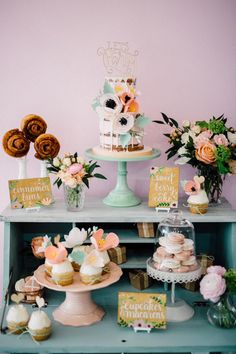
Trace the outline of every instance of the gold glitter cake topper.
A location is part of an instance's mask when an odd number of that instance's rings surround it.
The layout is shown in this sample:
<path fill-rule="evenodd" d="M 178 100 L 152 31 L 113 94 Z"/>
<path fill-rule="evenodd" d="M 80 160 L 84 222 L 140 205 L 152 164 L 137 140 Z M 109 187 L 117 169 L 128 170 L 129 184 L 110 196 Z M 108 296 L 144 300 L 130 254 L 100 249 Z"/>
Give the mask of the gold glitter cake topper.
<path fill-rule="evenodd" d="M 112 75 L 131 76 L 134 74 L 136 58 L 139 54 L 137 50 L 133 53 L 129 52 L 129 47 L 128 42 L 108 42 L 108 48 L 101 47 L 97 50 L 98 55 L 103 57 L 103 63 L 108 75 Z"/>

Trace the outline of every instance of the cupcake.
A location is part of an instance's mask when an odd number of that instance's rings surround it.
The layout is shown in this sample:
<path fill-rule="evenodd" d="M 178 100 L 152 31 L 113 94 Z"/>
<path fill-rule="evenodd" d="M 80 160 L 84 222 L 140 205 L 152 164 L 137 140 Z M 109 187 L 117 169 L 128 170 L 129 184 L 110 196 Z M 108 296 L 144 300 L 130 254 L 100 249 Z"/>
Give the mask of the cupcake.
<path fill-rule="evenodd" d="M 12 305 L 9 310 L 6 317 L 7 326 L 11 333 L 14 334 L 19 334 L 23 332 L 27 326 L 29 319 L 29 315 L 26 308 L 21 304 L 15 304 L 17 305 Z"/>
<path fill-rule="evenodd" d="M 46 248 L 45 252 L 46 262 L 51 262 L 50 263 L 51 267 L 52 266 L 51 270 L 51 274 L 52 280 L 55 284 L 64 286 L 72 284 L 73 280 L 74 271 L 72 266 L 70 262 L 67 258 L 67 251 L 63 245 L 63 244 L 59 242 L 57 247 L 55 246 L 50 246 Z"/>
<path fill-rule="evenodd" d="M 204 214 L 206 213 L 208 208 L 209 200 L 205 191 L 203 188 L 203 183 L 205 179 L 203 176 L 194 176 L 194 180 L 192 181 L 187 181 L 184 186 L 185 193 L 190 196 L 189 197 L 187 201 L 189 206 L 189 208 L 191 213 L 196 214 Z"/>
<path fill-rule="evenodd" d="M 36 341 L 42 341 L 47 339 L 51 334 L 52 329 L 51 322 L 46 313 L 40 309 L 38 310 L 33 312 L 28 323 L 28 328 L 31 335 Z"/>
<path fill-rule="evenodd" d="M 92 237 L 90 238 L 92 243 L 97 251 L 99 252 L 101 257 L 102 257 L 104 264 L 103 273 L 105 273 L 109 272 L 109 268 L 108 265 L 110 261 L 110 259 L 107 250 L 117 247 L 119 244 L 119 237 L 114 233 L 108 233 L 106 236 L 103 229 L 99 229 L 95 232 L 94 232 Z"/>
<path fill-rule="evenodd" d="M 80 270 L 80 268 L 86 256 L 94 249 L 92 245 L 80 245 L 82 246 L 77 246 L 73 248 L 72 252 L 69 254 L 68 258 L 72 265 L 75 272 L 79 272 Z"/>
<path fill-rule="evenodd" d="M 88 254 L 85 259 L 81 266 L 80 271 L 80 275 L 81 281 L 85 284 L 90 285 L 98 283 L 102 281 L 102 271 L 104 266 L 104 262 L 103 259 L 100 254 L 97 250 L 94 250 Z"/>
<path fill-rule="evenodd" d="M 71 263 L 68 259 L 65 259 L 64 261 L 53 265 L 52 270 L 52 280 L 55 284 L 63 286 L 69 285 L 73 283 L 74 270 Z"/>

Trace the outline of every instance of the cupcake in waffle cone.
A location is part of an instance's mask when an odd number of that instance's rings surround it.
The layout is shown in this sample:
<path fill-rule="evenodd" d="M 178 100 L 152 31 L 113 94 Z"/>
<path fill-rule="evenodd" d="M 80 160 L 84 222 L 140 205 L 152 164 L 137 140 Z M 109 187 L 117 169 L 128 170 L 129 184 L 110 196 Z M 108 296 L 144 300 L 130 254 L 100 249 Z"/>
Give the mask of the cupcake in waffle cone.
<path fill-rule="evenodd" d="M 94 284 L 98 283 L 102 281 L 102 271 L 105 264 L 103 259 L 101 256 L 100 252 L 95 249 L 89 253 L 86 257 L 82 265 L 81 264 L 80 273 L 81 281 L 86 284 Z"/>
<path fill-rule="evenodd" d="M 11 306 L 8 312 L 6 317 L 7 325 L 8 328 L 12 334 L 18 334 L 22 333 L 25 329 L 27 325 L 29 320 L 29 316 L 27 311 L 25 307 L 21 304 L 19 304 Z"/>
<path fill-rule="evenodd" d="M 194 176 L 193 181 L 186 181 L 186 182 L 184 186 L 185 193 L 190 196 L 189 197 L 187 201 L 188 203 L 190 212 L 194 214 L 204 214 L 207 212 L 209 201 L 206 193 L 203 187 L 203 182 L 204 184 L 205 178 L 202 176 Z"/>
<path fill-rule="evenodd" d="M 72 266 L 70 261 L 67 258 L 66 260 L 57 264 L 54 264 L 52 268 L 52 280 L 55 284 L 63 286 L 69 285 L 73 283 L 74 270 Z"/>
<path fill-rule="evenodd" d="M 48 317 L 46 313 L 40 309 L 38 310 L 33 312 L 31 315 L 28 325 L 28 329 L 32 337 L 37 341 L 42 341 L 48 339 L 51 334 L 52 330 L 51 321 Z"/>

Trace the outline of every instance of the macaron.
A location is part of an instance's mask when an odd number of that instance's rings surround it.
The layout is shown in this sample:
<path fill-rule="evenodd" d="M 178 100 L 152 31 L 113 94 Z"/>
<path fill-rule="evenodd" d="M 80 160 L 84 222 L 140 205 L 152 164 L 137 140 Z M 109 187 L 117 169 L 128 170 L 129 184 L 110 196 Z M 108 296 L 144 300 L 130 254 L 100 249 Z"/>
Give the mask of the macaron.
<path fill-rule="evenodd" d="M 174 244 L 170 245 L 167 245 L 165 248 L 166 252 L 171 253 L 169 254 L 174 254 L 182 252 L 182 245 L 180 244 Z"/>
<path fill-rule="evenodd" d="M 185 261 L 189 259 L 191 255 L 191 252 L 189 251 L 182 251 L 180 252 L 175 254 L 175 259 L 179 260 L 180 261 Z"/>
<path fill-rule="evenodd" d="M 172 232 L 167 235 L 167 242 L 170 242 L 174 244 L 183 244 L 185 239 L 185 236 L 183 234 L 174 232 Z"/>
<path fill-rule="evenodd" d="M 183 251 L 192 251 L 194 248 L 194 244 L 193 240 L 189 239 L 185 239 L 183 245 Z"/>
<path fill-rule="evenodd" d="M 180 261 L 178 261 L 173 258 L 169 259 L 164 259 L 161 264 L 161 266 L 162 266 L 166 268 L 172 269 L 177 268 L 180 266 Z"/>
<path fill-rule="evenodd" d="M 182 261 L 182 265 L 187 266 L 191 266 L 195 264 L 196 262 L 196 257 L 192 255 L 193 256 L 191 256 L 187 259 L 188 260 Z"/>
<path fill-rule="evenodd" d="M 185 273 L 189 271 L 190 269 L 190 267 L 188 266 L 180 266 L 179 268 L 173 269 L 173 272 L 178 273 Z"/>
<path fill-rule="evenodd" d="M 165 247 L 161 246 L 157 248 L 155 253 L 158 255 L 162 257 L 169 256 L 170 254 L 166 251 Z"/>

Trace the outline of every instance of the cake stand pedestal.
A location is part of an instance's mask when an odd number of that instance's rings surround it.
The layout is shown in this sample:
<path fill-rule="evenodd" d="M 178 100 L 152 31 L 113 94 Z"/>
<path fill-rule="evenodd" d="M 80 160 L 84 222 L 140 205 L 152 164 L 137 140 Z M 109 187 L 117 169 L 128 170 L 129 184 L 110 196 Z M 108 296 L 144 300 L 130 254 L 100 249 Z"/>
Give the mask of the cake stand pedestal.
<path fill-rule="evenodd" d="M 81 282 L 79 273 L 75 273 L 73 284 L 66 286 L 61 286 L 54 284 L 50 278 L 46 276 L 44 265 L 41 265 L 34 273 L 35 278 L 39 284 L 45 287 L 56 291 L 65 292 L 66 294 L 64 302 L 53 312 L 53 318 L 64 325 L 73 326 L 87 326 L 99 321 L 103 318 L 105 311 L 94 302 L 91 297 L 91 291 L 106 287 L 118 281 L 122 274 L 121 268 L 111 261 L 109 264 L 110 272 L 104 275 L 101 282 L 93 285 L 86 285 Z"/>
<path fill-rule="evenodd" d="M 118 162 L 117 177 L 117 182 L 115 187 L 103 200 L 104 204 L 115 207 L 130 207 L 138 205 L 141 203 L 141 199 L 129 188 L 127 178 L 127 162 L 133 162 L 151 160 L 160 156 L 161 152 L 157 149 L 152 149 L 152 153 L 150 155 L 135 157 L 119 157 L 98 155 L 94 153 L 92 149 L 86 150 L 86 155 L 91 158 L 97 160 Z"/>
<path fill-rule="evenodd" d="M 173 273 L 161 271 L 157 270 L 154 266 L 153 262 L 150 257 L 147 261 L 147 271 L 148 275 L 154 279 L 159 280 L 165 282 L 171 283 L 171 297 L 170 301 L 167 301 L 167 321 L 172 322 L 180 322 L 188 320 L 194 315 L 194 309 L 185 301 L 181 299 L 175 299 L 175 284 L 178 283 L 191 282 L 195 281 L 200 278 L 201 274 L 202 274 L 202 270 L 200 265 L 196 270 L 190 272 L 182 273 Z"/>

